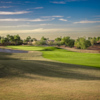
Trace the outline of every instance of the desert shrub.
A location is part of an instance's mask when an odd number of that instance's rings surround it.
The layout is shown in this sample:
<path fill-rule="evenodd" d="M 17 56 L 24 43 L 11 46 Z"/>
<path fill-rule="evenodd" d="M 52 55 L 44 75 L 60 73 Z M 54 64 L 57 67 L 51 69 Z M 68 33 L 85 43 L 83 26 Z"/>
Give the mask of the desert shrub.
<path fill-rule="evenodd" d="M 48 44 L 49 45 L 54 45 L 54 42 L 53 41 L 49 41 Z"/>
<path fill-rule="evenodd" d="M 35 45 L 46 45 L 47 44 L 45 40 L 39 40 L 41 41 L 36 41 Z"/>
<path fill-rule="evenodd" d="M 72 39 L 71 38 L 67 44 L 67 46 L 72 47 L 74 47 L 74 42 L 76 41 Z M 66 46 L 66 41 L 65 44 Z"/>
<path fill-rule="evenodd" d="M 100 41 L 100 37 L 98 37 L 97 36 L 96 41 Z"/>
<path fill-rule="evenodd" d="M 91 44 L 89 40 L 85 40 L 87 39 L 83 37 L 79 38 L 75 41 L 75 46 L 80 49 L 85 49 L 90 46 L 91 46 Z"/>
<path fill-rule="evenodd" d="M 49 38 L 45 38 L 43 35 L 41 38 L 41 41 L 45 41 L 50 39 Z"/>
<path fill-rule="evenodd" d="M 94 38 L 96 37 L 92 38 L 89 40 L 92 46 L 93 45 L 96 43 L 96 38 Z"/>
<path fill-rule="evenodd" d="M 61 37 L 57 37 L 56 39 L 55 37 L 55 41 L 59 42 L 63 39 Z"/>
<path fill-rule="evenodd" d="M 71 47 L 75 46 L 74 45 L 75 40 L 71 39 L 69 38 L 71 37 L 63 37 L 60 43 L 61 45 L 65 45 Z"/>
<path fill-rule="evenodd" d="M 61 42 L 59 41 L 55 41 L 54 44 L 58 46 L 62 45 L 61 44 Z"/>

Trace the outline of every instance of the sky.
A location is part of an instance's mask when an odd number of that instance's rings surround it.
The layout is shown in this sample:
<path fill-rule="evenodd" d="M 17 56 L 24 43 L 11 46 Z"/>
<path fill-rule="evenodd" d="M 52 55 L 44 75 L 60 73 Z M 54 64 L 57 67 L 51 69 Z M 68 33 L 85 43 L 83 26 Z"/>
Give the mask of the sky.
<path fill-rule="evenodd" d="M 43 36 L 48 38 L 51 39 L 58 37 L 70 36 L 72 38 L 76 38 L 85 36 L 86 37 L 94 37 L 100 36 L 100 0 L 0 0 L 0 36 L 5 36 L 8 34 L 14 35 L 19 34 L 22 38 L 26 38 L 28 36 L 32 36 L 30 37 L 39 39 Z"/>

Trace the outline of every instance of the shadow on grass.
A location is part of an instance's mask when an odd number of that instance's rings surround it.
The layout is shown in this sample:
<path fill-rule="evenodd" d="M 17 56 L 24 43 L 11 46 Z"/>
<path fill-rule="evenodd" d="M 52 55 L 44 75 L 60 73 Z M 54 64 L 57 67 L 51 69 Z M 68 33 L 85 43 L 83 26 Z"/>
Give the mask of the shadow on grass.
<path fill-rule="evenodd" d="M 47 61 L 31 60 L 21 60 L 10 58 L 8 56 L 13 54 L 6 53 L 2 53 L 2 55 L 0 52 L 0 76 L 1 78 L 6 77 L 20 77 L 25 78 L 36 79 L 38 79 L 30 75 L 37 75 L 44 77 L 43 76 L 47 77 L 58 78 L 72 79 L 85 80 L 100 80 L 100 68 L 97 68 L 85 66 L 70 64 L 61 63 L 57 62 Z M 31 74 L 29 75 L 31 76 L 27 76 L 26 74 Z"/>

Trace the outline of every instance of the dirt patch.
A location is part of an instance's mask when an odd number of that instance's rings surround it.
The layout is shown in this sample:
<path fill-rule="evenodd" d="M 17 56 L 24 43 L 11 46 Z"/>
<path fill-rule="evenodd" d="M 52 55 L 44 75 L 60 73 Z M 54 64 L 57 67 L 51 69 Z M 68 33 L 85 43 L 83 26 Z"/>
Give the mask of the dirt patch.
<path fill-rule="evenodd" d="M 87 49 L 90 50 L 96 50 L 100 51 L 100 44 L 96 44 L 96 45 L 91 46 Z"/>
<path fill-rule="evenodd" d="M 60 46 L 60 48 L 65 49 L 71 51 L 77 52 L 88 53 L 100 53 L 100 50 L 96 48 L 94 49 L 89 49 L 89 48 L 84 50 L 82 49 L 71 48 L 69 47 Z"/>

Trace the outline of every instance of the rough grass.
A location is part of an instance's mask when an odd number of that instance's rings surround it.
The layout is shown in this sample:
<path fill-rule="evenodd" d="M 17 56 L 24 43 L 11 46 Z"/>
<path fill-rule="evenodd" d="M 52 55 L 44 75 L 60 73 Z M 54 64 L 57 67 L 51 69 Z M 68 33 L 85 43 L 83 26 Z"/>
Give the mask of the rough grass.
<path fill-rule="evenodd" d="M 99 100 L 100 98 L 100 69 L 98 68 L 84 66 L 78 65 L 67 64 L 50 61 L 43 58 L 39 52 L 35 51 L 32 53 L 28 53 L 30 54 L 25 53 L 21 54 L 19 53 L 15 54 L 9 53 L 0 53 L 0 100 Z"/>
<path fill-rule="evenodd" d="M 49 59 L 65 63 L 73 64 L 82 65 L 90 66 L 95 67 L 100 67 L 100 54 L 88 53 L 82 53 L 67 51 L 69 50 L 60 49 L 56 47 L 43 47 L 39 46 L 41 47 L 31 46 L 7 46 L 8 48 L 17 49 L 24 50 L 37 51 L 41 51 L 43 53 L 43 57 Z"/>

